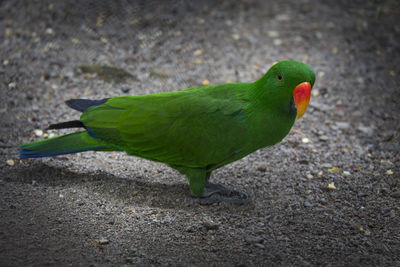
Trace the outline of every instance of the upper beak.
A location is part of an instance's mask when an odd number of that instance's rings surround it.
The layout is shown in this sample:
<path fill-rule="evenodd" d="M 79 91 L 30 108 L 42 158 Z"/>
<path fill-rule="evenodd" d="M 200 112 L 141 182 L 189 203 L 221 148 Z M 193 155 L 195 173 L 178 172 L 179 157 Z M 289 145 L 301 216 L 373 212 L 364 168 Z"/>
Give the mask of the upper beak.
<path fill-rule="evenodd" d="M 297 118 L 295 119 L 300 119 L 304 114 L 308 106 L 310 100 L 311 92 L 311 84 L 308 82 L 305 82 L 298 84 L 295 88 L 293 92 L 293 96 L 295 104 L 297 111 Z"/>

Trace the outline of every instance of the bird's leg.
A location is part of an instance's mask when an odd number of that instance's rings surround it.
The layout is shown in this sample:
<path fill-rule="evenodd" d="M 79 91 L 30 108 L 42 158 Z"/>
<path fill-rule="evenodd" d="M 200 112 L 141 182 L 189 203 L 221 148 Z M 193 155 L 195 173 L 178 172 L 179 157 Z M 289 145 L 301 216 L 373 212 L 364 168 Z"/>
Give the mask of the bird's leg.
<path fill-rule="evenodd" d="M 207 174 L 205 169 L 201 169 L 189 168 L 185 170 L 185 174 L 188 179 L 189 183 L 189 188 L 193 196 L 198 197 L 200 197 L 203 193 L 204 189 L 206 185 L 207 178 Z"/>
<path fill-rule="evenodd" d="M 207 181 L 205 188 L 202 195 L 199 199 L 199 203 L 204 205 L 209 204 L 224 202 L 242 205 L 242 204 L 246 204 L 249 200 L 248 196 L 246 193 L 231 189 L 220 184 Z"/>
<path fill-rule="evenodd" d="M 203 191 L 201 195 L 192 197 L 192 201 L 204 205 L 211 205 L 209 204 L 224 202 L 236 204 L 246 204 L 249 199 L 247 194 L 243 192 L 237 191 L 226 187 L 220 184 L 209 182 L 209 179 L 211 172 L 207 172 L 205 178 L 205 186 Z"/>

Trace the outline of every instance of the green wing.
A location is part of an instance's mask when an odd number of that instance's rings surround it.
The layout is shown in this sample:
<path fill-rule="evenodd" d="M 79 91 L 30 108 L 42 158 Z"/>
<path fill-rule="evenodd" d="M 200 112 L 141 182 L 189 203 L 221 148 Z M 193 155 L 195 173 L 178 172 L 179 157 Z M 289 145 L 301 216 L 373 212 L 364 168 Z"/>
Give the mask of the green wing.
<path fill-rule="evenodd" d="M 124 150 L 129 154 L 146 158 L 152 160 L 166 163 L 172 166 L 198 168 L 217 166 L 224 162 L 235 160 L 237 154 L 245 147 L 248 134 L 246 119 L 246 108 L 248 104 L 247 95 L 248 84 L 242 83 L 235 83 L 212 86 L 193 88 L 177 92 L 138 96 L 132 96 L 111 98 L 104 104 L 91 107 L 82 114 L 81 120 L 85 125 L 92 136 L 112 144 L 118 148 Z"/>

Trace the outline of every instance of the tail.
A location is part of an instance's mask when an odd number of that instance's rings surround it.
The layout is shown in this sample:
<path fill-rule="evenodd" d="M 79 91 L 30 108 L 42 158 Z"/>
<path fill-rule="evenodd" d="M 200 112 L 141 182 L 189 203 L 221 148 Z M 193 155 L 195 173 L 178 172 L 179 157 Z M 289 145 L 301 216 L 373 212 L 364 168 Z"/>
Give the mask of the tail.
<path fill-rule="evenodd" d="M 111 151 L 115 150 L 113 147 L 107 144 L 92 137 L 85 131 L 84 131 L 74 133 L 38 141 L 32 142 L 27 144 L 21 145 L 21 151 L 19 151 L 21 159 L 28 158 L 46 157 L 80 152 L 94 150 L 107 151 Z"/>

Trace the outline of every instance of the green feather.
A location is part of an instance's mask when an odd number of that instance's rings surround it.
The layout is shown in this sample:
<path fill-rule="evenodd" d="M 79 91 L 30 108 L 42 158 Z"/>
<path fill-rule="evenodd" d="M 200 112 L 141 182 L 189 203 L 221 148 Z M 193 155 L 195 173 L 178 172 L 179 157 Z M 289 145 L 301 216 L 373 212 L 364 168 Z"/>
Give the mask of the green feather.
<path fill-rule="evenodd" d="M 27 144 L 21 145 L 20 158 L 26 158 L 41 157 L 68 154 L 86 151 L 91 150 L 108 151 L 115 150 L 109 145 L 99 140 L 93 138 L 85 131 L 79 132 L 32 142 Z"/>

